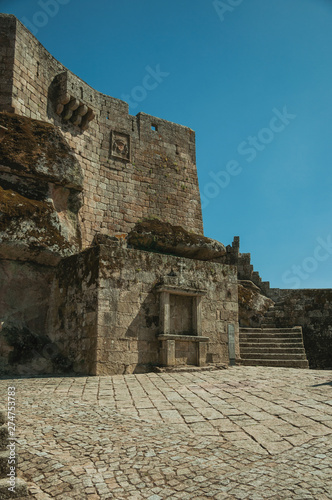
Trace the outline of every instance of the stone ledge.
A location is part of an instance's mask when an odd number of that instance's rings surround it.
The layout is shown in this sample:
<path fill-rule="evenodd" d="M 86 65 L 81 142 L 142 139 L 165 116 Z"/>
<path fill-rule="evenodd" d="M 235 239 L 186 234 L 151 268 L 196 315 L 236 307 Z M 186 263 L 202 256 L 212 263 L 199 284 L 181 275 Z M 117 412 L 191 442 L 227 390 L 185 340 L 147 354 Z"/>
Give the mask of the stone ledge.
<path fill-rule="evenodd" d="M 207 291 L 207 290 L 192 288 L 186 288 L 185 286 L 177 285 L 163 285 L 165 284 L 156 287 L 156 292 L 165 292 L 174 294 L 178 295 L 197 296 L 202 296 L 206 295 Z"/>
<path fill-rule="evenodd" d="M 217 241 L 208 238 L 200 234 L 191 233 L 179 225 L 175 225 L 156 219 L 147 219 L 137 223 L 128 235 L 127 239 L 128 245 L 132 248 L 154 252 L 173 255 L 181 257 L 199 260 L 208 261 L 218 258 L 226 254 L 226 249 L 224 245 Z"/>
<path fill-rule="evenodd" d="M 159 335 L 157 336 L 158 340 L 166 341 L 169 340 L 175 340 L 183 342 L 209 342 L 209 337 L 206 337 L 194 335 L 186 335 L 168 334 L 166 335 Z"/>

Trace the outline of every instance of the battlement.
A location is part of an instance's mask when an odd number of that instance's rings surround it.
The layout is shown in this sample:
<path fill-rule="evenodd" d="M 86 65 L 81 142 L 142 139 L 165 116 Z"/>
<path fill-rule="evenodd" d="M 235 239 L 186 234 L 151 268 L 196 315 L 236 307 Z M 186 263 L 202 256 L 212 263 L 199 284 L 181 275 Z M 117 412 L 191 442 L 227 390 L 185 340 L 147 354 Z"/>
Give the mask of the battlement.
<path fill-rule="evenodd" d="M 148 217 L 155 217 L 183 227 L 188 230 L 199 233 L 203 232 L 202 217 L 195 156 L 195 133 L 189 128 L 143 113 L 133 116 L 129 114 L 128 104 L 121 100 L 103 94 L 95 90 L 56 60 L 14 16 L 0 14 L 0 110 L 53 124 L 59 129 L 75 153 L 83 171 L 83 203 L 79 213 L 83 246 L 89 245 L 96 233 L 128 232 L 138 220 Z"/>

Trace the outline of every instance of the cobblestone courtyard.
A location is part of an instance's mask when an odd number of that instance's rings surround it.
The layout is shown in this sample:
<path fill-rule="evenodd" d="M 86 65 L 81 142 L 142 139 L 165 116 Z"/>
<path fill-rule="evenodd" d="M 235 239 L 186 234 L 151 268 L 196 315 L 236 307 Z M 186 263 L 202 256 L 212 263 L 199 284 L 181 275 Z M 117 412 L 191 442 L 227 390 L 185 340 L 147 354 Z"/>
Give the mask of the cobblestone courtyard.
<path fill-rule="evenodd" d="M 19 469 L 19 475 L 27 481 L 32 498 L 41 499 L 166 499 L 281 499 L 332 499 L 332 372 L 275 368 L 234 367 L 227 370 L 103 377 L 47 378 L 0 380 L 1 400 L 6 402 L 8 386 L 16 386 Z"/>

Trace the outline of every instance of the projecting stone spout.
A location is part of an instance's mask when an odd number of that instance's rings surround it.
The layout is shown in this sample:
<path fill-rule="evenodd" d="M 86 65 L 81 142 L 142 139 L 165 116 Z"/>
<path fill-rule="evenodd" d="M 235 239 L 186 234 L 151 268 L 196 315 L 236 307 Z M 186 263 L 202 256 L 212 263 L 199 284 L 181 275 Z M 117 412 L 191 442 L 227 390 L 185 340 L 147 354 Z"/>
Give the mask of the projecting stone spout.
<path fill-rule="evenodd" d="M 127 241 L 129 246 L 141 250 L 145 250 L 153 252 L 169 254 L 177 256 L 206 261 L 218 258 L 226 253 L 226 249 L 224 245 L 215 240 L 207 238 L 202 235 L 194 234 L 190 233 L 180 226 L 174 226 L 169 223 L 156 220 L 146 220 L 136 224 L 132 231 L 128 235 Z"/>

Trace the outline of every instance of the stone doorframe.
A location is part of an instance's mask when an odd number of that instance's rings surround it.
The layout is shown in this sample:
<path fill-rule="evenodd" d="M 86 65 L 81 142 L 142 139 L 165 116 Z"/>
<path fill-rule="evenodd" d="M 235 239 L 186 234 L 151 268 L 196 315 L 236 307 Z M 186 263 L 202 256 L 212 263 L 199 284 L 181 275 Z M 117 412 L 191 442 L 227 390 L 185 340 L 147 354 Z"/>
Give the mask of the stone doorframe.
<path fill-rule="evenodd" d="M 206 362 L 207 349 L 209 338 L 202 336 L 202 297 L 207 294 L 206 290 L 193 288 L 189 288 L 173 285 L 164 285 L 157 286 L 157 291 L 160 295 L 160 324 L 161 330 L 158 337 L 161 342 L 160 357 L 160 364 L 164 366 L 176 366 L 176 357 L 175 353 L 176 347 L 176 342 L 186 342 L 195 343 L 197 355 L 196 366 L 204 366 Z M 193 335 L 184 335 L 171 333 L 170 329 L 171 325 L 170 294 L 179 295 L 184 295 L 193 298 L 192 317 Z"/>

